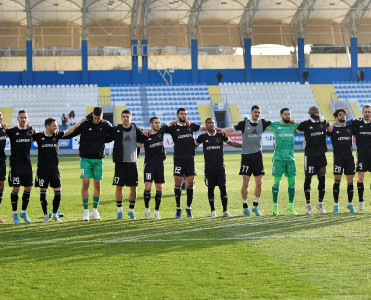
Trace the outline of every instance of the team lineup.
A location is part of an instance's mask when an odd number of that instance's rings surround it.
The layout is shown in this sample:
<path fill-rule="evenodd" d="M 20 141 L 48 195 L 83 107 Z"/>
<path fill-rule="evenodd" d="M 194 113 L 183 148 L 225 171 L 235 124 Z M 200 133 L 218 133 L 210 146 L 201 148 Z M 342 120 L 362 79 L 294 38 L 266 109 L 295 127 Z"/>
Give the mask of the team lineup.
<path fill-rule="evenodd" d="M 113 161 L 115 165 L 113 180 L 117 210 L 117 220 L 123 220 L 123 187 L 129 188 L 129 204 L 128 215 L 130 219 L 136 219 L 135 208 L 137 197 L 138 175 L 138 158 L 141 144 L 145 149 L 144 168 L 144 189 L 145 219 L 151 219 L 150 202 L 153 182 L 155 186 L 155 198 L 154 219 L 161 219 L 160 213 L 163 185 L 165 181 L 164 162 L 166 155 L 163 140 L 165 134 L 170 134 L 174 143 L 174 166 L 173 171 L 176 208 L 175 215 L 177 219 L 182 218 L 182 186 L 184 178 L 186 183 L 186 202 L 185 211 L 188 218 L 193 218 L 192 206 L 195 175 L 197 175 L 195 163 L 196 148 L 202 144 L 205 164 L 204 175 L 212 217 L 216 217 L 215 200 L 215 187 L 219 188 L 224 217 L 233 217 L 228 211 L 228 201 L 223 144 L 241 148 L 241 165 L 239 173 L 242 177 L 241 195 L 243 216 L 250 216 L 250 209 L 248 203 L 250 179 L 254 176 L 253 206 L 251 212 L 258 216 L 263 216 L 258 207 L 262 189 L 264 171 L 262 147 L 263 132 L 267 129 L 273 130 L 275 140 L 272 173 L 275 182 L 272 187 L 273 215 L 279 215 L 278 200 L 282 175 L 287 176 L 288 186 L 288 202 L 287 209 L 292 215 L 296 215 L 294 204 L 296 190 L 295 183 L 297 172 L 294 151 L 296 133 L 303 132 L 306 144 L 304 155 L 304 193 L 306 201 L 306 213 L 312 216 L 311 189 L 313 175 L 318 177 L 318 200 L 316 207 L 322 215 L 326 213 L 324 205 L 326 171 L 327 161 L 325 153 L 327 152 L 326 139 L 330 135 L 333 148 L 333 172 L 334 176 L 333 193 L 334 202 L 333 213 L 339 213 L 339 197 L 342 174 L 346 176 L 348 202 L 346 206 L 351 213 L 356 213 L 353 203 L 354 187 L 353 182 L 356 170 L 358 172 L 357 187 L 359 201 L 358 210 L 364 210 L 364 182 L 365 172 L 371 172 L 371 105 L 364 105 L 361 119 L 346 120 L 347 112 L 343 107 L 334 112 L 335 124 L 330 124 L 320 116 L 319 109 L 315 106 L 309 108 L 310 119 L 299 123 L 291 118 L 290 108 L 282 108 L 280 112 L 281 120 L 273 122 L 261 118 L 261 108 L 255 104 L 251 109 L 249 118 L 242 119 L 237 125 L 223 129 L 216 127 L 213 118 L 206 119 L 204 126 L 189 122 L 187 118 L 187 111 L 184 107 L 177 110 L 177 119 L 163 126 L 159 117 L 153 117 L 149 120 L 151 129 L 144 131 L 133 122 L 131 111 L 123 110 L 121 114 L 121 124 L 114 126 L 103 118 L 103 108 L 96 106 L 92 113 L 67 130 L 59 133 L 56 119 L 48 117 L 45 121 L 45 131 L 37 132 L 28 123 L 28 113 L 24 110 L 19 111 L 17 119 L 19 125 L 10 129 L 3 121 L 0 112 L 0 204 L 3 197 L 4 185 L 6 178 L 6 157 L 5 153 L 6 137 L 10 140 L 11 153 L 10 157 L 8 182 L 12 190 L 10 195 L 13 223 L 19 225 L 22 218 L 26 223 L 32 223 L 27 213 L 33 181 L 33 174 L 30 156 L 31 143 L 35 141 L 38 146 L 38 160 L 34 186 L 40 188 L 40 201 L 45 223 L 51 219 L 60 223 L 58 212 L 61 201 L 61 178 L 59 168 L 59 138 L 71 138 L 80 135 L 79 153 L 82 184 L 81 195 L 84 210 L 82 221 L 101 220 L 98 210 L 101 194 L 101 181 L 103 177 L 103 159 L 105 155 L 105 144 L 113 142 Z M 228 138 L 228 134 L 237 131 L 242 132 L 242 143 L 233 142 Z M 47 190 L 49 186 L 53 189 L 52 213 L 48 214 Z M 93 184 L 93 208 L 89 212 L 89 188 L 91 180 Z M 355 165 L 352 149 L 353 135 L 356 139 L 357 151 L 357 161 Z M 18 200 L 21 186 L 23 186 L 21 209 L 18 215 Z M 195 141 L 194 132 L 204 131 Z"/>

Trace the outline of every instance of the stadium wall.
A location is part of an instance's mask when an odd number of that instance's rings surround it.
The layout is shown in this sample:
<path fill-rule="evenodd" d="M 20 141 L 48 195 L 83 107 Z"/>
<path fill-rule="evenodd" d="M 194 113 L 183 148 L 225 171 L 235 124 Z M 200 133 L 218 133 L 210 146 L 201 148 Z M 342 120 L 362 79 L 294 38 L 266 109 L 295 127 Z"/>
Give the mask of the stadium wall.
<path fill-rule="evenodd" d="M 27 72 L 0 72 L 0 85 L 6 85 L 49 84 L 53 85 L 62 84 L 82 84 L 82 71 L 36 71 L 32 72 L 33 81 L 28 83 Z M 113 84 L 165 84 L 165 82 L 160 74 L 157 70 L 149 70 L 147 79 L 139 74 L 139 82 L 132 82 L 132 70 L 108 70 L 106 71 L 89 71 L 88 76 L 89 84 L 96 84 L 99 86 L 109 86 Z M 271 82 L 294 81 L 300 81 L 302 77 L 297 68 L 293 69 L 252 69 L 252 82 Z M 351 81 L 351 68 L 308 68 L 309 76 L 309 82 L 315 84 L 328 84 L 334 81 Z M 220 70 L 224 76 L 222 82 L 241 82 L 245 81 L 245 69 L 214 69 L 210 70 L 198 70 L 199 83 L 205 83 L 209 85 L 213 85 L 217 84 L 217 74 Z M 186 84 L 192 82 L 191 70 L 170 70 L 173 84 Z M 364 68 L 365 72 L 365 80 L 371 80 L 371 68 Z M 169 79 L 168 75 L 165 76 Z"/>

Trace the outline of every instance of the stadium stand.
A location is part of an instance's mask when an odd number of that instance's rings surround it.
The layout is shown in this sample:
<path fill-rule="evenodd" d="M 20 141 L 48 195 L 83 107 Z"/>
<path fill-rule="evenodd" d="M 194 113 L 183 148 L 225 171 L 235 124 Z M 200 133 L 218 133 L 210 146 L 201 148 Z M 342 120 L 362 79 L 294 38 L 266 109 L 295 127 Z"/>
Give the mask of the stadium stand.
<path fill-rule="evenodd" d="M 99 90 L 97 86 L 93 85 L 58 85 L 54 86 L 48 85 L 35 85 L 31 86 L 0 86 L 0 108 L 12 108 L 12 115 L 11 122 L 7 123 L 13 125 L 17 124 L 17 119 L 18 111 L 24 109 L 28 111 L 29 115 L 29 123 L 33 125 L 37 129 L 43 129 L 45 118 L 49 116 L 57 119 L 59 125 L 61 121 L 61 116 L 63 113 L 68 117 L 70 111 L 74 111 L 76 117 L 70 123 L 74 123 L 86 115 L 86 106 L 94 106 L 98 104 L 99 94 Z"/>
<path fill-rule="evenodd" d="M 133 118 L 133 122 L 144 128 L 149 127 L 149 120 L 151 116 L 159 116 L 164 123 L 175 119 L 177 109 L 182 106 L 186 107 L 188 111 L 188 120 L 196 123 L 201 124 L 201 120 L 198 105 L 210 105 L 210 98 L 207 85 L 192 85 L 164 86 L 119 86 L 111 87 L 111 98 L 113 106 L 125 106 L 132 111 Z"/>
<path fill-rule="evenodd" d="M 308 118 L 308 107 L 315 105 L 318 105 L 309 84 L 302 85 L 296 82 L 253 83 L 242 83 L 224 83 L 219 85 L 220 90 L 222 95 L 225 94 L 229 105 L 233 121 L 233 108 L 232 104 L 237 104 L 239 112 L 241 117 L 250 112 L 251 107 L 255 104 L 261 105 L 262 111 L 262 117 L 268 119 L 274 120 L 279 118 L 279 112 L 282 107 L 289 106 L 292 112 L 292 117 L 299 121 L 304 120 Z"/>
<path fill-rule="evenodd" d="M 371 81 L 365 81 L 361 83 L 355 82 L 334 82 L 333 85 L 339 100 L 348 101 L 353 111 L 354 117 L 361 117 L 361 113 L 363 105 L 371 103 Z"/>
<path fill-rule="evenodd" d="M 329 84 L 312 84 L 311 86 L 313 93 L 314 94 L 321 112 L 325 119 L 333 123 L 334 119 L 334 118 L 332 114 L 331 105 L 331 95 L 335 93 L 335 90 L 333 86 Z"/>

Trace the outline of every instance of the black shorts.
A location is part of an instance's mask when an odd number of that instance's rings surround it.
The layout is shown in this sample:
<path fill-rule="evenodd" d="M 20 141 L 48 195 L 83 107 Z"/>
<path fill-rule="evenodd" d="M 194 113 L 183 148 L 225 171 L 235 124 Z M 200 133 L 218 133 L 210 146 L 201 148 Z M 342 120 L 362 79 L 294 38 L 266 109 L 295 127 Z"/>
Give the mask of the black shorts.
<path fill-rule="evenodd" d="M 6 165 L 5 160 L 0 160 L 0 181 L 5 181 L 6 177 Z"/>
<path fill-rule="evenodd" d="M 357 153 L 357 172 L 371 172 L 371 157 L 367 155 L 361 155 Z"/>
<path fill-rule="evenodd" d="M 265 171 L 264 170 L 262 154 L 260 153 L 255 153 L 251 154 L 241 154 L 241 166 L 240 170 L 239 175 L 244 175 L 249 176 L 254 175 L 255 177 L 265 175 Z"/>
<path fill-rule="evenodd" d="M 318 157 L 304 156 L 304 165 L 305 175 L 308 176 L 317 175 L 320 169 L 327 166 L 327 159 L 325 154 L 322 154 L 324 155 Z"/>
<path fill-rule="evenodd" d="M 61 179 L 60 172 L 58 166 L 53 168 L 38 167 L 37 169 L 37 173 L 35 179 L 35 187 L 44 188 L 48 188 L 49 184 L 51 188 L 60 188 L 61 186 Z"/>
<path fill-rule="evenodd" d="M 21 187 L 19 186 L 29 187 L 33 186 L 33 176 L 31 163 L 28 163 L 28 162 L 21 165 L 17 164 L 10 164 L 8 182 L 10 187 Z"/>
<path fill-rule="evenodd" d="M 334 157 L 333 166 L 333 174 L 336 175 L 342 175 L 343 171 L 345 175 L 354 175 L 355 173 L 355 166 L 354 159 L 335 159 Z"/>
<path fill-rule="evenodd" d="M 123 162 L 125 163 L 115 163 L 115 172 L 113 180 L 113 185 L 124 186 L 138 186 L 138 173 L 137 164 L 135 163 L 127 163 Z"/>
<path fill-rule="evenodd" d="M 217 169 L 205 169 L 205 185 L 208 187 L 213 187 L 217 186 L 221 187 L 226 186 L 226 175 L 225 168 L 221 168 Z"/>
<path fill-rule="evenodd" d="M 161 184 L 165 183 L 164 169 L 164 165 L 162 161 L 161 163 L 149 164 L 148 163 L 144 165 L 144 182 L 150 182 L 154 181 L 157 184 Z"/>
<path fill-rule="evenodd" d="M 193 176 L 197 175 L 197 171 L 195 168 L 195 166 L 194 157 L 187 158 L 175 157 L 174 158 L 174 176 L 181 176 L 185 175 L 186 177 L 189 176 Z"/>

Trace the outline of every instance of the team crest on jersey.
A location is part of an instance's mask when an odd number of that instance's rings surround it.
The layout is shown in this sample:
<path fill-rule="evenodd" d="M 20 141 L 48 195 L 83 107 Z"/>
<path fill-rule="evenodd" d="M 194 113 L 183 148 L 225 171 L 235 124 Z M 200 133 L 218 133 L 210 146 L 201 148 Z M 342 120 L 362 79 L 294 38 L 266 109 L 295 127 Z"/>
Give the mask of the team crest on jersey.
<path fill-rule="evenodd" d="M 346 130 L 348 134 L 351 134 L 351 130 L 349 128 Z"/>
<path fill-rule="evenodd" d="M 216 143 L 220 143 L 221 141 L 218 137 L 216 140 Z"/>
<path fill-rule="evenodd" d="M 191 128 L 187 127 L 189 128 L 187 128 L 188 132 L 191 132 Z"/>
<path fill-rule="evenodd" d="M 53 136 L 52 139 L 53 142 L 56 142 L 57 140 L 55 136 Z"/>
<path fill-rule="evenodd" d="M 26 133 L 27 136 L 32 136 L 32 132 L 28 131 Z"/>

